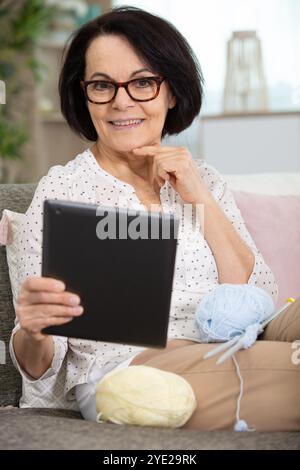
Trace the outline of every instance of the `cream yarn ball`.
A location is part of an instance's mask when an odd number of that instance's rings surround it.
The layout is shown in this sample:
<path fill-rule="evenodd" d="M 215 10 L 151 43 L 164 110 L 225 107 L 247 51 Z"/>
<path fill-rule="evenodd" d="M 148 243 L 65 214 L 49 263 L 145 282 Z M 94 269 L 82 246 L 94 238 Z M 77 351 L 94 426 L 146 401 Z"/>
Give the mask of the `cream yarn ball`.
<path fill-rule="evenodd" d="M 167 427 L 177 428 L 184 425 L 195 411 L 197 403 L 193 389 L 187 381 L 179 375 L 152 367 L 140 365 L 141 366 L 131 366 L 108 373 L 96 386 L 96 407 L 98 415 L 98 422 L 109 421 L 118 424 L 129 424 L 133 425 Z"/>

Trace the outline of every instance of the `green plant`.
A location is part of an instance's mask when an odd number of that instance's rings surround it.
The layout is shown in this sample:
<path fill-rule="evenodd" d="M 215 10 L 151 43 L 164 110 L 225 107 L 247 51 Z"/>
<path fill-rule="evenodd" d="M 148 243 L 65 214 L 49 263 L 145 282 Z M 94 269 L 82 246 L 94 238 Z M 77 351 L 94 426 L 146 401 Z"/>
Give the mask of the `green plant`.
<path fill-rule="evenodd" d="M 31 71 L 35 80 L 40 81 L 42 65 L 37 62 L 34 52 L 34 47 L 39 38 L 47 31 L 48 26 L 56 12 L 56 9 L 47 5 L 44 0 L 3 0 L 0 5 L 0 79 L 4 81 L 6 85 L 6 105 L 0 105 L 0 159 L 8 160 L 13 159 L 17 159 L 22 157 L 22 148 L 29 137 L 26 125 L 17 118 L 18 100 L 21 93 L 24 92 L 24 87 L 21 77 L 26 69 Z"/>

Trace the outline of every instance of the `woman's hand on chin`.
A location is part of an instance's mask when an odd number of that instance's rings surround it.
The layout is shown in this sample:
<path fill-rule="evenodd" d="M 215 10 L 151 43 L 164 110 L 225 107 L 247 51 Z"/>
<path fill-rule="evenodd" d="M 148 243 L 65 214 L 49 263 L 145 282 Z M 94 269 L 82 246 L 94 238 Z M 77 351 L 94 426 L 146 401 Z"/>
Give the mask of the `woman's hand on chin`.
<path fill-rule="evenodd" d="M 181 147 L 171 147 L 156 145 L 150 145 L 131 150 L 136 155 L 153 157 L 152 176 L 152 185 L 155 180 L 161 188 L 167 180 L 181 197 L 184 202 L 194 204 L 203 203 L 211 199 L 211 195 L 208 189 L 203 182 L 192 157 L 188 149 Z"/>

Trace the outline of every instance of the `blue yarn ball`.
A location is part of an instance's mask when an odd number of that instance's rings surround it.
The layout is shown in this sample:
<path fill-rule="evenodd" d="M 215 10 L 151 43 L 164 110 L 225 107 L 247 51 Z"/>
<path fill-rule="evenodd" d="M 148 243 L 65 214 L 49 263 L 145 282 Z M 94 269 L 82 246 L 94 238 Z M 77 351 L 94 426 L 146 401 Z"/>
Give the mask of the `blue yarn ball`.
<path fill-rule="evenodd" d="M 206 342 L 228 341 L 237 335 L 243 334 L 248 326 L 254 324 L 261 323 L 274 313 L 274 304 L 272 298 L 267 292 L 260 288 L 252 285 L 244 284 L 221 284 L 212 291 L 204 296 L 197 308 L 195 318 L 199 332 L 201 341 Z"/>

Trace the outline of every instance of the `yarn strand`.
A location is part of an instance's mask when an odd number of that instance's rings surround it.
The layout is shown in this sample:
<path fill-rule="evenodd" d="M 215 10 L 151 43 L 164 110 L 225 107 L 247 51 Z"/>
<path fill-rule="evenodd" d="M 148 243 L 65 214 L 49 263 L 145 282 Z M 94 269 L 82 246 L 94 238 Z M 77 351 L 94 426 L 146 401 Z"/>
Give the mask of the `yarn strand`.
<path fill-rule="evenodd" d="M 251 432 L 255 431 L 255 428 L 250 428 L 245 420 L 240 419 L 240 411 L 241 401 L 244 389 L 244 384 L 242 376 L 240 370 L 239 365 L 236 359 L 235 355 L 233 355 L 232 358 L 235 365 L 236 370 L 240 383 L 240 391 L 239 396 L 237 402 L 236 418 L 236 422 L 234 428 L 235 431 L 240 432 L 244 431 Z"/>

